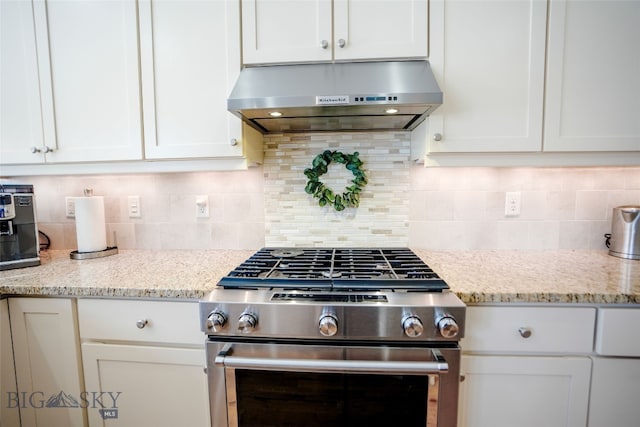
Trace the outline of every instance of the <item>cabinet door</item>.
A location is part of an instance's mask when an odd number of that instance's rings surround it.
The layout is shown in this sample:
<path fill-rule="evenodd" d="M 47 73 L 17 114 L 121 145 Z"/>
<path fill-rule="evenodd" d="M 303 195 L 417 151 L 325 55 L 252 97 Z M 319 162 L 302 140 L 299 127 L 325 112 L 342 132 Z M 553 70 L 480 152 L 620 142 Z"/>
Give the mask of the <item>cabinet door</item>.
<path fill-rule="evenodd" d="M 575 1 L 552 0 L 550 4 L 548 57 L 544 147 L 545 151 L 621 151 L 640 150 L 640 50 L 638 43 L 640 36 L 640 1 L 611 0 Z"/>
<path fill-rule="evenodd" d="M 638 405 L 638 396 L 640 396 L 640 359 L 597 358 L 593 359 L 593 374 L 591 386 L 591 395 L 589 409 L 589 427 L 625 427 L 637 425 L 640 418 L 640 405 Z"/>
<path fill-rule="evenodd" d="M 23 427 L 66 426 L 84 426 L 85 410 L 79 405 L 82 388 L 79 344 L 74 300 L 50 298 L 10 298 L 9 303 L 18 392 L 21 397 L 20 408 L 20 415 Z"/>
<path fill-rule="evenodd" d="M 227 112 L 226 101 L 240 70 L 239 0 L 212 1 L 190 0 L 144 0 L 139 2 L 145 137 L 145 154 L 148 159 L 173 158 L 195 158 L 229 156 L 242 156 L 242 133 L 240 120 Z M 232 146 L 231 139 L 237 139 L 237 144 Z"/>
<path fill-rule="evenodd" d="M 243 64 L 322 61 L 332 60 L 332 5 L 331 0 L 311 0 L 307 1 L 291 0 L 242 0 L 242 44 Z"/>
<path fill-rule="evenodd" d="M 0 411 L 0 426 L 20 426 L 19 413 L 19 405 L 15 398 L 17 390 L 14 363 L 12 342 L 10 333 L 9 316 L 9 312 L 7 300 L 0 300 L 0 394 L 1 398 Z"/>
<path fill-rule="evenodd" d="M 498 427 L 511 427 L 515 425 L 520 427 L 585 426 L 587 419 L 591 362 L 589 358 L 582 357 L 462 356 L 461 375 L 465 378 L 460 387 L 459 426 Z"/>
<path fill-rule="evenodd" d="M 54 151 L 46 154 L 46 162 L 75 162 L 141 159 L 142 143 L 136 2 L 127 0 L 93 1 L 70 0 L 34 2 L 34 17 L 36 25 L 38 56 L 41 72 L 40 81 L 51 85 L 42 89 L 44 117 L 52 122 L 55 117 L 55 144 L 49 144 Z"/>
<path fill-rule="evenodd" d="M 32 153 L 32 147 L 42 149 L 44 145 L 43 123 L 40 111 L 40 101 L 35 33 L 32 2 L 22 1 L 1 1 L 0 6 L 0 99 L 0 164 L 43 162 L 44 158 L 40 153 Z"/>
<path fill-rule="evenodd" d="M 426 0 L 334 0 L 334 56 L 336 60 L 391 58 L 405 58 L 418 57 L 425 58 L 428 53 L 428 6 Z"/>
<path fill-rule="evenodd" d="M 546 2 L 537 0 L 515 1 L 451 1 L 435 0 L 430 3 L 431 52 L 430 61 L 444 95 L 443 105 L 430 117 L 428 137 L 428 152 L 443 152 L 541 151 L 546 27 Z"/>
<path fill-rule="evenodd" d="M 124 426 L 137 427 L 141 426 L 168 427 L 182 426 L 199 427 L 210 427 L 207 382 L 207 377 L 204 371 L 205 357 L 203 348 L 194 349 L 89 343 L 83 343 L 82 350 L 86 389 L 90 391 L 101 392 L 110 397 L 103 400 L 105 408 L 91 407 L 87 409 L 90 426 Z M 100 409 L 106 410 L 111 418 L 104 420 Z"/>

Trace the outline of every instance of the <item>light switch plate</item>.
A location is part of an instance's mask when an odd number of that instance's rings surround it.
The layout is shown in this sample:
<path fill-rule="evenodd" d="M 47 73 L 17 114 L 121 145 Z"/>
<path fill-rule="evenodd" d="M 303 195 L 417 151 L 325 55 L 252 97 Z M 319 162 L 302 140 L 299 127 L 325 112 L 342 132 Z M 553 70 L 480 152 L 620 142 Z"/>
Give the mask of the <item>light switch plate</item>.
<path fill-rule="evenodd" d="M 128 196 L 128 216 L 131 218 L 140 218 L 141 216 L 140 197 L 138 196 Z"/>
<path fill-rule="evenodd" d="M 65 199 L 65 214 L 67 218 L 75 218 L 75 198 L 70 196 L 66 196 Z"/>

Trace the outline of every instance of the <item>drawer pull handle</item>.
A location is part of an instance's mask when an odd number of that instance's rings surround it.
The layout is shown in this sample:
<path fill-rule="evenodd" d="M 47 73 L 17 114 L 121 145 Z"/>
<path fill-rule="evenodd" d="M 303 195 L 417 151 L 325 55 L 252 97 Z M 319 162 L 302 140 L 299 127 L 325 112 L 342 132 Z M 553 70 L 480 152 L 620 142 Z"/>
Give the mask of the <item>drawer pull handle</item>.
<path fill-rule="evenodd" d="M 137 328 L 142 329 L 148 324 L 148 320 L 146 319 L 141 319 L 136 322 L 136 324 Z"/>
<path fill-rule="evenodd" d="M 532 333 L 532 331 L 530 328 L 526 327 L 522 327 L 518 329 L 518 331 L 521 337 L 526 339 L 527 338 L 531 337 Z"/>

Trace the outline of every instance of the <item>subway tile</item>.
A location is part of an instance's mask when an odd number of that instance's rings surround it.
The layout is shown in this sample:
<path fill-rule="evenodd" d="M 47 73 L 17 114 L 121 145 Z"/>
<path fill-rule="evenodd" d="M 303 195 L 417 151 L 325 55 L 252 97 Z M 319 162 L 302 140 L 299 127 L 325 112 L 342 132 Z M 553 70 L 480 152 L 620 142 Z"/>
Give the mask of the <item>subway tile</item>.
<path fill-rule="evenodd" d="M 607 211 L 608 195 L 606 191 L 592 191 L 588 190 L 586 191 L 580 190 L 576 192 L 576 220 L 603 220 L 607 218 Z"/>

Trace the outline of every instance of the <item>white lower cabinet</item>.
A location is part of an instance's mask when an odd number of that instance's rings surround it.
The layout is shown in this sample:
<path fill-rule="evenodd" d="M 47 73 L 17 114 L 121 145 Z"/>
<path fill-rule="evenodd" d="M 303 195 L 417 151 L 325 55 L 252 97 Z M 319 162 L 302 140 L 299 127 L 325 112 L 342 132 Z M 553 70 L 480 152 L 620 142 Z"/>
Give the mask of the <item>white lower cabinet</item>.
<path fill-rule="evenodd" d="M 640 330 L 634 326 L 640 324 L 640 308 L 599 308 L 595 348 L 597 355 L 593 359 L 593 366 L 589 414 L 589 427 L 620 427 L 635 426 L 639 424 L 640 416 L 639 398 L 640 394 Z"/>
<path fill-rule="evenodd" d="M 472 306 L 467 309 L 465 338 L 461 342 L 462 349 L 460 402 L 459 407 L 459 426 L 464 427 L 536 427 L 545 426 L 584 427 L 587 422 L 592 353 L 596 311 L 595 307 L 505 306 Z"/>
<path fill-rule="evenodd" d="M 593 361 L 593 368 L 589 414 L 589 427 L 622 427 L 637 426 L 640 422 L 640 358 L 614 358 L 596 357 Z"/>
<path fill-rule="evenodd" d="M 86 392 L 103 396 L 102 402 L 87 408 L 89 426 L 168 426 L 206 427 L 210 425 L 207 377 L 204 368 L 206 364 L 203 335 L 199 331 L 199 315 L 197 302 L 174 302 L 127 300 L 79 299 L 78 312 Z"/>
<path fill-rule="evenodd" d="M 19 426 L 19 406 L 16 400 L 17 392 L 12 343 L 9 320 L 9 312 L 7 300 L 0 300 L 0 403 L 0 426 Z"/>
<path fill-rule="evenodd" d="M 22 427 L 40 427 L 51 426 L 80 427 L 85 425 L 86 410 L 81 406 L 83 386 L 82 380 L 75 300 L 59 298 L 9 298 L 9 307 L 17 383 L 18 402 Z M 8 422 L 8 426 L 16 425 Z"/>
<path fill-rule="evenodd" d="M 476 427 L 517 427 L 586 426 L 591 362 L 588 357 L 493 356 L 466 356 L 462 357 L 461 374 L 464 378 L 461 387 L 459 419 L 459 426 Z"/>
<path fill-rule="evenodd" d="M 208 404 L 206 376 L 203 370 L 205 361 L 203 349 L 176 348 L 147 345 L 124 345 L 93 343 L 82 343 L 82 350 L 85 381 L 87 391 L 102 396 L 101 402 L 87 409 L 90 426 L 140 426 L 169 427 L 182 426 L 205 427 L 209 425 Z"/>

